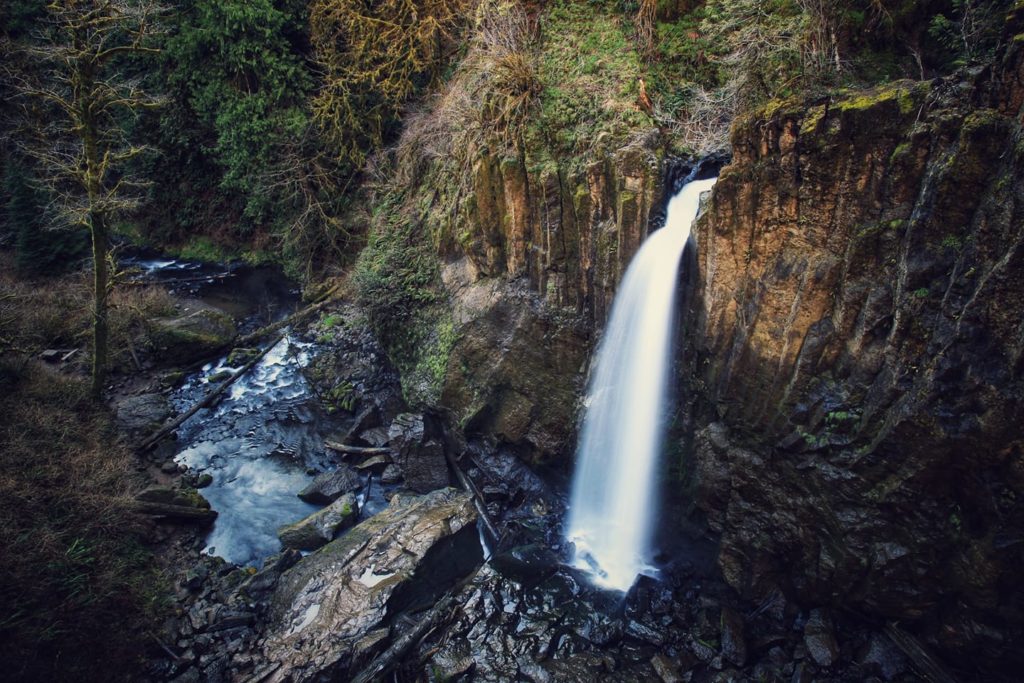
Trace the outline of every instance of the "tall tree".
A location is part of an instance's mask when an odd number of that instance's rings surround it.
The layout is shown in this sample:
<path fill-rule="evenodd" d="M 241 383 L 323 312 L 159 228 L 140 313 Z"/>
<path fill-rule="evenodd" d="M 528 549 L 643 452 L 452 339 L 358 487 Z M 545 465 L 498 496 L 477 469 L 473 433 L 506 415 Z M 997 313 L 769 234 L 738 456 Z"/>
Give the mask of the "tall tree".
<path fill-rule="evenodd" d="M 7 75 L 21 100 L 23 114 L 32 123 L 24 128 L 25 151 L 37 158 L 58 201 L 62 223 L 87 226 L 91 236 L 94 275 L 92 389 L 96 399 L 102 394 L 107 368 L 108 342 L 108 295 L 110 287 L 110 231 L 113 218 L 137 205 L 141 182 L 125 172 L 125 164 L 142 153 L 145 148 L 129 141 L 128 126 L 141 109 L 158 106 L 159 99 L 144 92 L 134 59 L 160 52 L 153 39 L 159 32 L 158 19 L 164 8 L 151 0 L 55 0 L 46 6 L 46 13 L 30 43 L 17 46 L 7 66 Z"/>

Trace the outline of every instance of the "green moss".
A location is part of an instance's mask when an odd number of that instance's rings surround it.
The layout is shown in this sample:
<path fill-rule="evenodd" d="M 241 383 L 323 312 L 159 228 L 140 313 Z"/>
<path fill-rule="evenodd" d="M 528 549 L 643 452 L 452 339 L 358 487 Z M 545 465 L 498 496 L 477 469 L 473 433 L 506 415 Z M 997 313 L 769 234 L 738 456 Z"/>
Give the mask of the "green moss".
<path fill-rule="evenodd" d="M 177 250 L 175 250 L 180 258 L 191 260 L 210 262 L 217 262 L 224 261 L 229 259 L 229 253 L 227 250 L 213 242 L 210 238 L 203 236 L 198 236 L 192 238 Z"/>
<path fill-rule="evenodd" d="M 896 163 L 908 155 L 911 149 L 911 144 L 908 142 L 904 142 L 897 145 L 890 156 L 890 163 Z"/>
<path fill-rule="evenodd" d="M 540 133 L 557 149 L 578 156 L 600 142 L 615 146 L 632 130 L 650 127 L 653 123 L 647 115 L 636 108 L 640 78 L 650 77 L 636 50 L 632 35 L 632 26 L 619 15 L 605 8 L 563 0 L 551 4 L 544 18 L 545 31 L 540 50 L 538 74 L 542 85 Z"/>
<path fill-rule="evenodd" d="M 915 113 L 921 105 L 930 89 L 930 82 L 906 81 L 899 81 L 868 90 L 854 91 L 842 91 L 834 105 L 839 110 L 845 112 L 870 110 L 886 104 L 895 104 L 901 114 L 905 116 Z"/>
<path fill-rule="evenodd" d="M 801 123 L 800 130 L 801 135 L 811 134 L 817 130 L 826 113 L 826 107 L 822 104 L 809 109 L 806 113 Z"/>
<path fill-rule="evenodd" d="M 357 397 L 354 385 L 349 380 L 343 380 L 326 392 L 321 398 L 328 413 L 332 413 L 342 410 L 349 412 L 353 411 L 357 402 Z"/>

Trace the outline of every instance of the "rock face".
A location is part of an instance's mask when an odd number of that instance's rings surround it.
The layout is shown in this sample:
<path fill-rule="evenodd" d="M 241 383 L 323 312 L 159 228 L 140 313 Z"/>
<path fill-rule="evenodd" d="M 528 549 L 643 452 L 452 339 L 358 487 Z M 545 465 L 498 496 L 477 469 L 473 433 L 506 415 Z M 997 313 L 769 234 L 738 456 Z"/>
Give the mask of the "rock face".
<path fill-rule="evenodd" d="M 395 497 L 387 509 L 360 524 L 299 563 L 283 575 L 273 596 L 270 623 L 262 644 L 262 659 L 272 672 L 260 680 L 301 682 L 329 677 L 333 680 L 344 680 L 351 667 L 364 663 L 386 646 L 387 628 L 396 615 L 412 605 L 431 604 L 453 579 L 470 571 L 482 557 L 475 526 L 476 514 L 469 495 L 450 489 L 442 489 L 423 496 Z"/>
<path fill-rule="evenodd" d="M 284 548 L 299 550 L 314 550 L 328 543 L 343 529 L 353 524 L 358 516 L 358 507 L 354 494 L 347 493 L 319 511 L 296 523 L 282 528 L 278 534 Z"/>
<path fill-rule="evenodd" d="M 897 82 L 876 90 L 808 103 L 778 103 L 734 127 L 734 162 L 723 170 L 708 211 L 695 230 L 703 298 L 694 335 L 704 352 L 695 374 L 710 406 L 695 449 L 698 500 L 713 529 L 722 533 L 720 563 L 727 580 L 745 596 L 762 597 L 779 587 L 802 600 L 845 603 L 892 618 L 913 619 L 941 612 L 943 648 L 990 647 L 985 653 L 996 657 L 1013 638 L 992 632 L 993 623 L 1016 634 L 1024 615 L 1015 585 L 1024 554 L 1019 538 L 1024 527 L 1024 327 L 1024 146 L 1019 145 L 1022 71 L 1018 50 L 998 69 L 980 74 L 974 82 Z"/>
<path fill-rule="evenodd" d="M 604 325 L 616 287 L 632 257 L 648 234 L 652 217 L 661 210 L 665 171 L 664 154 L 658 134 L 653 131 L 617 151 L 591 160 L 582 169 L 551 166 L 529 172 L 518 159 L 499 159 L 483 155 L 476 164 L 472 208 L 458 234 L 442 240 L 443 281 L 451 297 L 457 338 L 448 361 L 440 400 L 470 432 L 488 435 L 513 446 L 527 461 L 542 462 L 572 454 L 576 400 L 581 391 L 594 328 Z"/>

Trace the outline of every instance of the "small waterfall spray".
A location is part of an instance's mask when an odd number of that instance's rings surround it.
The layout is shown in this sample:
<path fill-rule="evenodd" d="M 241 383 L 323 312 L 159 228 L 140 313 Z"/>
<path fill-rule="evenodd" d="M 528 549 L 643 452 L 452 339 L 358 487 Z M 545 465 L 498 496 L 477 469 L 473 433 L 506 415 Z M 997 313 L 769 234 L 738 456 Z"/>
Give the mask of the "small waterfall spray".
<path fill-rule="evenodd" d="M 601 342 L 589 391 L 572 490 L 567 535 L 577 548 L 573 564 L 594 573 L 597 584 L 624 592 L 648 565 L 653 516 L 656 506 L 655 483 L 656 466 L 662 447 L 673 339 L 675 294 L 680 260 L 698 211 L 701 194 L 713 186 L 716 179 L 690 181 L 669 202 L 665 226 L 651 235 L 631 261 L 614 301 L 610 318 Z"/>

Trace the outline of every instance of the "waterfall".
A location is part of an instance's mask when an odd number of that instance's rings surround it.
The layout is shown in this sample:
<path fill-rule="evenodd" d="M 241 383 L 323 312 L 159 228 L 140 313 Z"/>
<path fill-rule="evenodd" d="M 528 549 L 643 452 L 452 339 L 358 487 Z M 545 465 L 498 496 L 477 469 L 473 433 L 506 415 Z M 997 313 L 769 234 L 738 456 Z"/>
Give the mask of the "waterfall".
<path fill-rule="evenodd" d="M 680 260 L 698 210 L 701 194 L 713 186 L 716 179 L 691 181 L 669 202 L 665 227 L 651 234 L 631 262 L 614 300 L 611 315 L 598 350 L 597 360 L 588 393 L 570 504 L 567 537 L 576 547 L 573 564 L 594 574 L 597 584 L 624 592 L 648 565 L 652 523 L 656 507 L 655 470 L 662 447 L 673 341 L 675 297 Z"/>

